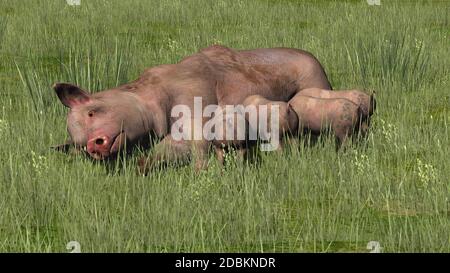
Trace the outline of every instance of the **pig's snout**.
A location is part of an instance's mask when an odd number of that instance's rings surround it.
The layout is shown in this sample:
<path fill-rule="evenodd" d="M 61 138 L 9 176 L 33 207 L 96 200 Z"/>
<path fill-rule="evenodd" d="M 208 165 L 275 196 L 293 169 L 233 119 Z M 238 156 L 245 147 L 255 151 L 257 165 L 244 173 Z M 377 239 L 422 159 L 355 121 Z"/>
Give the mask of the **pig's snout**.
<path fill-rule="evenodd" d="M 97 159 L 101 159 L 106 157 L 110 155 L 111 140 L 109 137 L 105 136 L 100 136 L 102 137 L 96 137 L 89 140 L 87 144 L 87 150 L 90 155 L 94 158 Z"/>

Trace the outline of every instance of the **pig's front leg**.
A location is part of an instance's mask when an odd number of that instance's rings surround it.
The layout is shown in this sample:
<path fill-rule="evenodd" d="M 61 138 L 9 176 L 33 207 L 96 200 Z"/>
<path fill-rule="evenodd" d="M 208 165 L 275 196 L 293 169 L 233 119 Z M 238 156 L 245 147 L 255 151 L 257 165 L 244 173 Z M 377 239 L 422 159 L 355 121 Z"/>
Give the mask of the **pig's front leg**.
<path fill-rule="evenodd" d="M 174 140 L 172 136 L 168 134 L 161 142 L 154 146 L 152 153 L 148 156 L 140 158 L 138 162 L 138 172 L 142 175 L 147 175 L 150 171 L 172 165 L 185 164 L 190 160 L 194 161 L 196 171 L 202 170 L 207 168 L 209 146 L 209 142 L 204 140 Z"/>

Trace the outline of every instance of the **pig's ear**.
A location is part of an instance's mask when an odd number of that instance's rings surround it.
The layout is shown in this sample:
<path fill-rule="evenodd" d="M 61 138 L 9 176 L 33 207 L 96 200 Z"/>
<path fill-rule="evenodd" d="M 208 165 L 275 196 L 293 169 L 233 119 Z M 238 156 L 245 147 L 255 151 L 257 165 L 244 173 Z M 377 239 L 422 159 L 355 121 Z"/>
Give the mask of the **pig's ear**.
<path fill-rule="evenodd" d="M 90 95 L 85 91 L 74 85 L 66 83 L 54 83 L 53 87 L 58 97 L 64 106 L 71 108 L 75 106 L 83 104 L 89 101 L 90 99 Z"/>

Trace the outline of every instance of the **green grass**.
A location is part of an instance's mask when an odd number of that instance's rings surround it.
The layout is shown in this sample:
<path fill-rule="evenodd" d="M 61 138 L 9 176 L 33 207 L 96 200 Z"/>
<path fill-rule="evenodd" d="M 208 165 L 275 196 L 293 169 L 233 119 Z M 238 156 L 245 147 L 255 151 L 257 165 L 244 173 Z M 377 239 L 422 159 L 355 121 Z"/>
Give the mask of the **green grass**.
<path fill-rule="evenodd" d="M 66 243 L 72 240 L 80 241 L 83 252 L 175 252 L 184 251 L 207 252 L 243 252 L 368 252 L 366 246 L 369 241 L 379 241 L 385 252 L 450 252 L 449 168 L 450 74 L 449 21 L 450 3 L 445 1 L 382 1 L 382 6 L 370 6 L 364 1 L 157 1 L 137 0 L 83 1 L 80 7 L 70 7 L 62 0 L 31 1 L 1 0 L 0 13 L 0 252 L 66 252 Z M 262 154 L 261 165 L 247 165 L 237 161 L 222 171 L 211 156 L 211 169 L 197 176 L 190 166 L 155 172 L 145 178 L 137 176 L 135 170 L 136 155 L 106 166 L 79 156 L 70 156 L 51 151 L 49 147 L 66 139 L 65 110 L 51 89 L 52 83 L 58 81 L 74 82 L 93 92 L 135 79 L 147 67 L 176 61 L 214 43 L 221 43 L 234 48 L 295 47 L 311 51 L 323 63 L 334 88 L 369 88 L 377 90 L 378 108 L 368 141 L 336 154 L 332 139 L 325 138 L 323 144 L 308 148 L 291 146 L 284 154 Z"/>

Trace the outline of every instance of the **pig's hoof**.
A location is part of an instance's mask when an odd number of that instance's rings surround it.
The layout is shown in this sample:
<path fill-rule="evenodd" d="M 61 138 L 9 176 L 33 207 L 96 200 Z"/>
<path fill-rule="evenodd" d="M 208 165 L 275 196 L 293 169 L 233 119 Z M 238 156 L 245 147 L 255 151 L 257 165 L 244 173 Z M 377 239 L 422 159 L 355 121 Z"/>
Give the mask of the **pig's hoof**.
<path fill-rule="evenodd" d="M 149 172 L 148 163 L 148 159 L 144 157 L 138 160 L 138 167 L 137 174 L 141 176 L 147 176 Z"/>
<path fill-rule="evenodd" d="M 194 172 L 197 174 L 201 173 L 203 171 L 207 171 L 208 169 L 208 162 L 206 161 L 202 161 L 200 162 L 196 162 L 194 168 Z"/>

